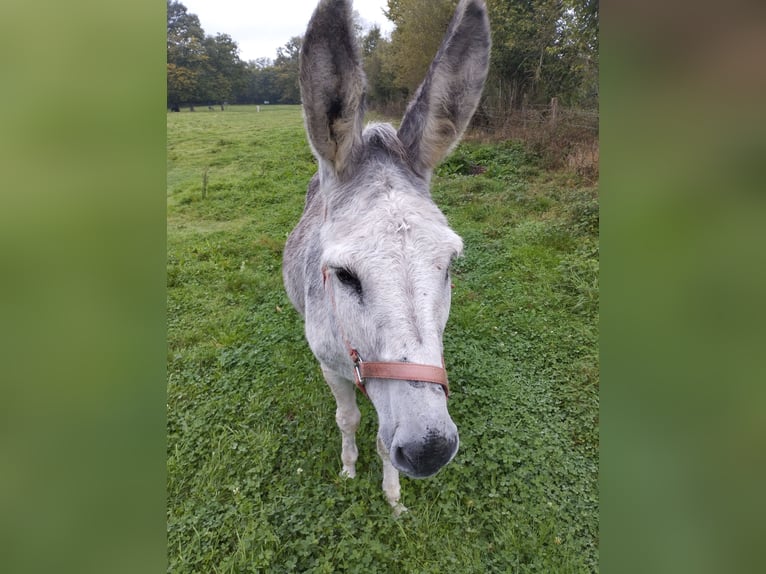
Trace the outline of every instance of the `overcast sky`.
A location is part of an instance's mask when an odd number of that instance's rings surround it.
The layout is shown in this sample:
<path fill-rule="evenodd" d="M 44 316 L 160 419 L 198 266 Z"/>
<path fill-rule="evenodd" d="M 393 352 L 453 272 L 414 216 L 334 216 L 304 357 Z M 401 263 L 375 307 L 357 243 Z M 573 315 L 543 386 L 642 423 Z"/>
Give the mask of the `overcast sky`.
<path fill-rule="evenodd" d="M 247 61 L 262 57 L 275 59 L 277 48 L 285 45 L 292 37 L 303 35 L 305 28 L 319 0 L 180 0 L 190 13 L 196 14 L 205 33 L 212 36 L 221 33 L 229 34 L 238 45 L 240 52 L 240 59 Z M 389 34 L 394 25 L 384 17 L 382 10 L 387 4 L 386 0 L 354 0 L 353 7 L 367 24 L 377 23 L 385 34 Z"/>

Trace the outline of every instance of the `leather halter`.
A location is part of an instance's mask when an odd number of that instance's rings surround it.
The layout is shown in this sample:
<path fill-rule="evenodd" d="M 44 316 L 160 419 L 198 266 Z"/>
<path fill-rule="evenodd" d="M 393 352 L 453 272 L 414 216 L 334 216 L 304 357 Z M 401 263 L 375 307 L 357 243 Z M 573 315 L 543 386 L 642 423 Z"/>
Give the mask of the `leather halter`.
<path fill-rule="evenodd" d="M 344 344 L 353 363 L 353 379 L 357 388 L 369 399 L 365 386 L 366 378 L 408 381 L 414 381 L 438 384 L 444 389 L 446 398 L 449 398 L 449 387 L 447 375 L 442 356 L 442 366 L 427 365 L 405 362 L 370 362 L 362 360 L 357 350 L 350 344 L 338 319 L 333 287 L 331 282 L 328 287 L 329 271 L 325 266 L 322 270 L 324 289 L 328 291 L 335 319 Z"/>

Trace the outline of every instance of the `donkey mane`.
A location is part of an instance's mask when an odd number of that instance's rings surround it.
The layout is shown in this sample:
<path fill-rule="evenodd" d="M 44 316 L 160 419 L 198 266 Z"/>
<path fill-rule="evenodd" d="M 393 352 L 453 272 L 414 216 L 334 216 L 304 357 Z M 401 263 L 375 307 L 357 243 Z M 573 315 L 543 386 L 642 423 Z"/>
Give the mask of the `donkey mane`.
<path fill-rule="evenodd" d="M 415 193 L 430 198 L 429 182 L 430 174 L 423 176 L 415 173 L 411 158 L 395 130 L 390 124 L 380 123 L 369 123 L 361 134 L 362 144 L 359 149 L 354 168 L 347 170 L 343 178 L 339 178 L 333 186 L 323 185 L 325 199 L 328 203 L 328 209 L 343 209 L 344 204 L 363 201 L 374 201 L 380 192 L 392 187 L 403 188 L 392 184 L 391 180 L 398 178 L 406 179 L 408 183 L 408 193 Z"/>
<path fill-rule="evenodd" d="M 382 155 L 390 159 L 411 165 L 407 150 L 394 129 L 390 124 L 380 123 L 369 123 L 365 128 L 362 135 L 366 154 L 366 159 L 371 158 L 376 158 Z"/>

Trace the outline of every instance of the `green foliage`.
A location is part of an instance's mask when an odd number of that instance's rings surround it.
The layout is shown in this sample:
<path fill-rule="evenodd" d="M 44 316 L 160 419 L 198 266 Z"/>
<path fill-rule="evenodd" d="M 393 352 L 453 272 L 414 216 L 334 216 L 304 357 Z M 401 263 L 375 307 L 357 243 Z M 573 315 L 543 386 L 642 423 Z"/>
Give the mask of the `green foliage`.
<path fill-rule="evenodd" d="M 527 104 L 547 104 L 553 96 L 559 98 L 562 105 L 596 107 L 598 100 L 598 0 L 531 0 L 527 2 L 508 2 L 504 0 L 487 0 L 493 39 L 490 72 L 484 96 L 484 121 L 506 117 L 512 110 Z M 298 65 L 301 36 L 290 38 L 278 51 L 275 61 L 266 58 L 246 63 L 239 60 L 236 43 L 227 35 L 206 36 L 196 15 L 189 14 L 185 6 L 175 0 L 168 0 L 168 103 L 206 103 L 228 101 L 243 103 L 299 103 Z M 386 15 L 395 25 L 391 38 L 384 38 L 377 27 L 366 30 L 356 25 L 368 82 L 369 103 L 380 110 L 400 109 L 421 82 L 447 28 L 458 0 L 388 0 Z"/>
<path fill-rule="evenodd" d="M 357 436 L 360 453 L 356 480 L 340 478 L 340 435 L 334 422 L 334 401 L 304 338 L 302 321 L 289 304 L 281 282 L 281 254 L 286 237 L 302 212 L 306 186 L 317 167 L 305 141 L 299 107 L 233 107 L 225 114 L 168 114 L 168 371 L 167 520 L 169 572 L 541 572 L 596 572 L 598 568 L 598 194 L 571 174 L 548 174 L 521 146 L 462 144 L 433 177 L 433 196 L 465 243 L 465 255 L 453 264 L 453 306 L 443 344 L 453 390 L 449 409 L 460 430 L 461 447 L 455 460 L 431 480 L 402 480 L 403 502 L 411 511 L 396 520 L 382 493 L 380 463 L 375 451 L 376 415 L 370 403 L 359 399 L 363 420 Z M 203 174 L 208 171 L 208 194 L 202 198 Z"/>
<path fill-rule="evenodd" d="M 205 94 L 204 100 L 221 103 L 232 98 L 233 94 L 240 89 L 243 83 L 244 64 L 238 58 L 238 47 L 231 37 L 225 34 L 218 34 L 214 37 L 206 37 L 204 44 L 207 57 L 207 62 L 200 80 L 202 93 Z"/>
<path fill-rule="evenodd" d="M 558 97 L 564 105 L 595 105 L 597 101 L 598 63 L 598 0 L 534 0 L 527 2 L 508 2 L 504 0 L 488 0 L 493 42 L 490 75 L 485 95 L 493 108 L 502 110 L 518 108 L 525 104 L 546 104 L 553 97 Z"/>
<path fill-rule="evenodd" d="M 201 97 L 199 80 L 207 61 L 204 46 L 204 34 L 197 16 L 189 13 L 184 5 L 174 0 L 168 0 L 167 5 L 167 99 L 169 105 L 187 102 L 198 102 Z"/>
<path fill-rule="evenodd" d="M 493 41 L 489 79 L 485 91 L 485 104 L 494 116 L 500 117 L 525 104 L 547 104 L 553 96 L 559 98 L 562 104 L 594 107 L 597 103 L 598 65 L 598 0 L 532 0 L 525 2 L 509 2 L 505 0 L 487 0 Z M 411 94 L 420 83 L 447 27 L 458 0 L 388 0 L 386 16 L 396 25 L 389 45 L 381 44 L 379 55 L 382 65 L 368 74 L 371 84 L 377 84 L 376 90 L 381 91 L 381 79 L 389 83 L 386 91 L 391 97 Z M 379 69 L 387 73 L 385 78 L 375 77 Z"/>
<path fill-rule="evenodd" d="M 214 37 L 206 36 L 197 16 L 189 13 L 183 4 L 174 0 L 168 0 L 167 7 L 167 101 L 169 106 L 182 104 L 219 103 L 232 99 L 233 95 L 243 89 L 245 67 L 238 55 L 238 46 L 228 34 L 218 34 Z"/>
<path fill-rule="evenodd" d="M 438 167 L 437 174 L 442 176 L 475 175 L 483 174 L 489 178 L 511 181 L 538 173 L 538 159 L 526 151 L 523 145 L 518 142 L 509 141 L 496 144 L 472 145 L 462 144 Z"/>
<path fill-rule="evenodd" d="M 387 103 L 395 99 L 399 100 L 400 93 L 395 87 L 393 71 L 388 63 L 391 57 L 390 52 L 392 48 L 390 40 L 382 37 L 379 27 L 373 26 L 368 32 L 361 37 L 361 46 L 363 58 L 363 65 L 367 76 L 368 86 L 367 99 L 372 108 L 384 109 Z"/>
<path fill-rule="evenodd" d="M 301 100 L 299 82 L 299 68 L 300 52 L 302 44 L 302 37 L 297 36 L 290 39 L 285 45 L 277 50 L 277 57 L 274 64 L 274 68 L 276 85 L 279 95 L 277 102 L 285 104 L 298 104 Z"/>
<path fill-rule="evenodd" d="M 455 0 L 399 0 L 388 3 L 389 9 L 386 15 L 395 25 L 391 40 L 391 47 L 387 54 L 388 61 L 386 65 L 393 73 L 394 85 L 406 94 L 413 94 L 422 81 L 430 64 L 440 45 L 457 3 Z"/>

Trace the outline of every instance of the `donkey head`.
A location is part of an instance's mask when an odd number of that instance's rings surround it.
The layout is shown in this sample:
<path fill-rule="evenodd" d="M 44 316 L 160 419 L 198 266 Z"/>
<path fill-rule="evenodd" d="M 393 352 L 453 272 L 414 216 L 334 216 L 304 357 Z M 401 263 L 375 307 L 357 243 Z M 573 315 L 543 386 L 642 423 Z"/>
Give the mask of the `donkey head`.
<path fill-rule="evenodd" d="M 354 365 L 348 351 L 353 348 L 364 361 L 442 366 L 442 337 L 450 307 L 450 261 L 462 252 L 462 241 L 430 198 L 429 185 L 433 169 L 457 144 L 477 106 L 487 72 L 490 41 L 488 20 L 483 0 L 462 0 L 425 78 L 406 111 L 398 131 L 386 123 L 363 126 L 365 79 L 353 31 L 350 2 L 343 0 L 321 0 L 309 24 L 301 51 L 300 81 L 308 139 L 319 164 L 318 184 L 315 179 L 311 193 L 321 194 L 322 213 L 318 231 L 317 268 L 306 271 L 316 288 L 307 290 L 305 308 L 306 330 L 310 345 L 325 369 L 352 380 Z M 454 457 L 458 447 L 458 430 L 448 414 L 445 388 L 416 378 L 390 381 L 372 376 L 366 380 L 366 390 L 379 416 L 379 438 L 397 469 L 412 477 L 431 476 Z"/>

